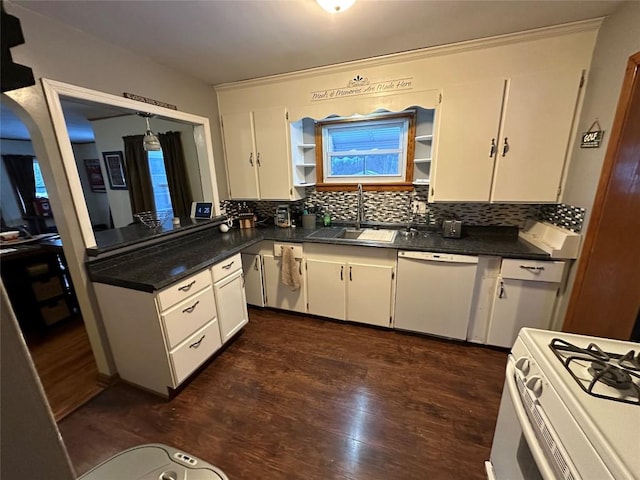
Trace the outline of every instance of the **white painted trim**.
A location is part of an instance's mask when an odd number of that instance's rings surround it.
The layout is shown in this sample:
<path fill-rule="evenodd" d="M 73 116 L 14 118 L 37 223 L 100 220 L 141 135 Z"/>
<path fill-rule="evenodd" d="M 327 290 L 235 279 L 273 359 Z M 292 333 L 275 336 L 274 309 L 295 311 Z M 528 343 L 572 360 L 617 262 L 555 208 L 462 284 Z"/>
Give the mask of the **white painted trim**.
<path fill-rule="evenodd" d="M 473 40 L 403 52 L 313 68 L 241 81 L 214 85 L 215 91 L 222 91 L 248 87 L 265 85 L 290 80 L 298 80 L 324 74 L 350 71 L 356 68 L 369 68 L 401 62 L 405 62 L 499 46 L 593 30 L 597 30 L 602 24 L 604 17 L 563 24 Z"/>
<path fill-rule="evenodd" d="M 215 214 L 220 216 L 220 210 L 210 126 L 208 118 L 153 105 L 53 80 L 42 78 L 42 83 L 63 162 L 69 186 L 74 203 L 83 237 L 84 244 L 88 248 L 95 247 L 96 243 L 91 224 L 71 144 L 68 133 L 60 100 L 60 96 L 65 96 L 127 109 L 138 112 L 144 112 L 156 115 L 165 119 L 177 120 L 194 126 L 194 138 L 198 155 L 198 160 L 202 182 L 203 201 L 213 201 Z"/>

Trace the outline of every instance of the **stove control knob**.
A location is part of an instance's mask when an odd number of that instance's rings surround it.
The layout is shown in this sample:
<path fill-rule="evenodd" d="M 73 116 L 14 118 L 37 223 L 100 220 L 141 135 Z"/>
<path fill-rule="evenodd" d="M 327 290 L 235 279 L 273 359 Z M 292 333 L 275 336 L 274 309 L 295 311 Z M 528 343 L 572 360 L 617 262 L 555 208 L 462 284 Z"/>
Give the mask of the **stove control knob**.
<path fill-rule="evenodd" d="M 537 377 L 533 377 L 527 381 L 526 385 L 529 390 L 533 393 L 536 398 L 538 398 L 541 396 L 543 389 L 543 383 L 541 378 L 536 376 Z"/>
<path fill-rule="evenodd" d="M 528 374 L 530 370 L 530 362 L 528 358 L 524 357 L 521 357 L 516 363 L 516 368 L 521 371 L 524 375 Z"/>

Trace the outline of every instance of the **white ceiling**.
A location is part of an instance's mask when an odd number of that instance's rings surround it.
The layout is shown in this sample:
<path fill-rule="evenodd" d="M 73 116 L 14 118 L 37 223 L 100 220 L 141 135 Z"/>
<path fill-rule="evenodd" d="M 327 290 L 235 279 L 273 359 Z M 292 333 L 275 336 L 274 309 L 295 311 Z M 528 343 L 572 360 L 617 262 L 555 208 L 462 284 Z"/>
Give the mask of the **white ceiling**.
<path fill-rule="evenodd" d="M 339 14 L 330 14 L 321 9 L 314 0 L 175 0 L 154 1 L 132 0 L 125 1 L 103 0 L 12 0 L 16 4 L 154 60 L 214 85 L 421 48 L 480 38 L 609 15 L 621 0 L 559 0 L 543 1 L 521 0 L 357 0 L 353 7 Z M 22 138 L 18 130 L 9 131 L 15 120 L 3 105 L 0 138 Z"/>

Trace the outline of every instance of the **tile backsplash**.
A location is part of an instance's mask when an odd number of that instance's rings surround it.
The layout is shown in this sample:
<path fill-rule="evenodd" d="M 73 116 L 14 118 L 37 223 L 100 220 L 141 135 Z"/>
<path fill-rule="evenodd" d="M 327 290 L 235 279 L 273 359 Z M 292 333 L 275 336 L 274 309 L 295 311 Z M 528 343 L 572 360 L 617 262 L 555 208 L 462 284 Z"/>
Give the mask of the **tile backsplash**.
<path fill-rule="evenodd" d="M 412 223 L 425 225 L 428 221 L 433 225 L 441 224 L 443 219 L 454 218 L 462 221 L 464 225 L 483 226 L 513 226 L 522 227 L 527 218 L 537 218 L 578 232 L 580 232 L 586 209 L 563 204 L 500 204 L 478 203 L 427 203 L 427 214 L 417 214 L 412 212 L 413 201 L 428 201 L 428 186 L 416 187 L 413 191 L 401 192 L 364 192 L 365 221 L 388 223 Z M 357 205 L 357 195 L 355 191 L 339 192 L 321 192 L 312 187 L 307 187 L 305 192 L 306 198 L 295 202 L 275 202 L 259 201 L 255 202 L 223 201 L 221 206 L 232 216 L 244 210 L 250 210 L 263 217 L 273 217 L 278 204 L 288 203 L 293 207 L 300 209 L 316 207 L 319 212 L 328 212 L 334 221 L 355 221 Z"/>

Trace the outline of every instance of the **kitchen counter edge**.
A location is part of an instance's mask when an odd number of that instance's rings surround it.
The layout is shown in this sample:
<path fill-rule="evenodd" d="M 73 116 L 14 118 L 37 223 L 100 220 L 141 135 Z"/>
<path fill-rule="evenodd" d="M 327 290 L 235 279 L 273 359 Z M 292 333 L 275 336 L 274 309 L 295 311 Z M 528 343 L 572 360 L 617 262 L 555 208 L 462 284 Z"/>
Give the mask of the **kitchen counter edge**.
<path fill-rule="evenodd" d="M 91 260 L 86 263 L 91 281 L 147 292 L 157 291 L 228 258 L 263 240 L 299 243 L 315 243 L 395 249 L 471 255 L 481 255 L 534 260 L 551 260 L 548 253 L 511 235 L 470 235 L 460 239 L 447 239 L 437 234 L 404 238 L 400 234 L 392 243 L 347 240 L 334 238 L 308 238 L 315 230 L 298 228 L 286 229 L 272 227 L 261 229 L 233 229 L 226 233 L 220 233 L 216 227 L 167 241 L 162 244 L 143 248 L 102 259 Z"/>

